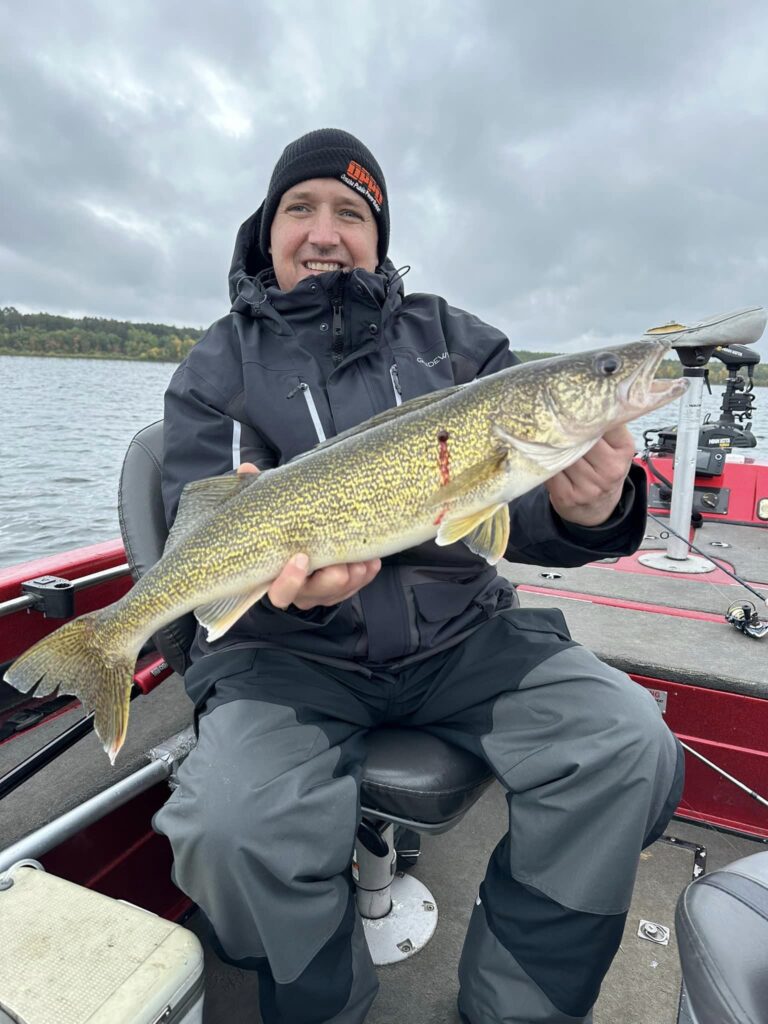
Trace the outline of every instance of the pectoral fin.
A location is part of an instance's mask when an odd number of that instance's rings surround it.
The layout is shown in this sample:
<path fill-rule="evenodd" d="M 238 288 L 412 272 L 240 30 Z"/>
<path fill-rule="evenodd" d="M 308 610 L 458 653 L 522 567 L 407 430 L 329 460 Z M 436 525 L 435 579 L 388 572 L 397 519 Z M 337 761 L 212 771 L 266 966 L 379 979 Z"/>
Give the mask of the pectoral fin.
<path fill-rule="evenodd" d="M 476 464 L 456 476 L 448 483 L 438 488 L 432 497 L 432 503 L 435 508 L 467 495 L 478 488 L 489 485 L 493 480 L 506 472 L 504 465 L 509 451 L 505 448 L 494 452 L 491 456 Z"/>
<path fill-rule="evenodd" d="M 191 482 L 183 488 L 176 517 L 165 545 L 165 551 L 169 550 L 201 523 L 205 518 L 259 479 L 261 474 L 244 473 L 203 479 Z"/>
<path fill-rule="evenodd" d="M 553 475 L 572 464 L 596 444 L 597 437 L 572 447 L 562 448 L 535 442 L 525 441 L 505 435 L 504 441 L 512 448 L 546 472 Z"/>
<path fill-rule="evenodd" d="M 207 629 L 207 638 L 209 642 L 216 640 L 223 636 L 231 627 L 252 605 L 262 598 L 269 588 L 271 581 L 250 591 L 214 601 L 195 609 L 194 614 L 199 623 Z"/>
<path fill-rule="evenodd" d="M 509 540 L 510 524 L 508 504 L 504 503 L 483 510 L 473 515 L 447 519 L 442 523 L 436 539 L 437 544 L 443 546 L 462 540 L 471 551 L 483 557 L 492 565 L 498 562 L 506 550 Z"/>

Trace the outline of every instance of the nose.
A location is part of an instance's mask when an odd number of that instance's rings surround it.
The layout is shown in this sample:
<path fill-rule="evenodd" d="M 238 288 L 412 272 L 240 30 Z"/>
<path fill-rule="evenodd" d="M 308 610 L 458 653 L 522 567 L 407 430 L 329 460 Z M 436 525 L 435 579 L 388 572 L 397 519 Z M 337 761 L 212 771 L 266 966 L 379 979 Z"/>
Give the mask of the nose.
<path fill-rule="evenodd" d="M 340 236 L 335 224 L 333 212 L 329 207 L 324 204 L 318 207 L 313 218 L 308 235 L 308 241 L 319 248 L 328 248 L 338 245 L 340 241 Z"/>

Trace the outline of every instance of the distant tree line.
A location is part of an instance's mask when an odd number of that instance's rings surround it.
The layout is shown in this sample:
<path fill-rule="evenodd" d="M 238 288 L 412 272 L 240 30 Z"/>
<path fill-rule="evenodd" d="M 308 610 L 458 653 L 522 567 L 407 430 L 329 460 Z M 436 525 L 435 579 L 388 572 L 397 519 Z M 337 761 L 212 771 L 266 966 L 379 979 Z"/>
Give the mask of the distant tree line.
<path fill-rule="evenodd" d="M 0 354 L 100 357 L 175 362 L 180 362 L 205 332 L 200 329 L 149 323 L 135 323 L 95 317 L 72 318 L 44 313 L 23 314 L 11 306 L 0 309 Z"/>
<path fill-rule="evenodd" d="M 95 317 L 72 318 L 44 313 L 24 314 L 10 306 L 0 309 L 0 354 L 100 357 L 180 362 L 205 332 L 201 329 L 146 323 L 135 323 Z M 674 378 L 681 375 L 681 365 L 676 358 L 663 360 L 657 375 L 664 378 Z M 725 381 L 727 374 L 725 366 L 714 358 L 709 362 L 710 382 L 720 384 Z M 558 354 L 519 350 L 515 353 L 524 362 L 549 357 Z M 754 379 L 756 384 L 768 385 L 768 364 L 755 366 Z"/>

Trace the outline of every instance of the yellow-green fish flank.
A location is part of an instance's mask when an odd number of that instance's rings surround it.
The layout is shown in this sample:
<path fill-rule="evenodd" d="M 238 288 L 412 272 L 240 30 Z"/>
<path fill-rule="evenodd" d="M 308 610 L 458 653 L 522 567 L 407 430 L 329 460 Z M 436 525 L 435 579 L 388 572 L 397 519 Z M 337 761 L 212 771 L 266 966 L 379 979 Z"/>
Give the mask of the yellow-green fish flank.
<path fill-rule="evenodd" d="M 191 483 L 184 491 L 163 558 L 119 602 L 69 623 L 21 655 L 4 678 L 16 688 L 43 696 L 58 688 L 77 695 L 87 709 L 95 709 L 95 727 L 113 761 L 124 740 L 133 667 L 140 647 L 157 629 L 193 609 L 213 640 L 222 635 L 266 590 L 293 554 L 306 552 L 313 570 L 332 564 L 382 557 L 434 538 L 441 545 L 461 540 L 494 564 L 506 549 L 509 530 L 507 503 L 575 462 L 609 429 L 677 398 L 685 388 L 684 381 L 653 381 L 653 374 L 670 344 L 660 339 L 527 363 L 469 383 L 417 398 L 368 421 L 280 467 L 255 476 L 228 476 Z"/>

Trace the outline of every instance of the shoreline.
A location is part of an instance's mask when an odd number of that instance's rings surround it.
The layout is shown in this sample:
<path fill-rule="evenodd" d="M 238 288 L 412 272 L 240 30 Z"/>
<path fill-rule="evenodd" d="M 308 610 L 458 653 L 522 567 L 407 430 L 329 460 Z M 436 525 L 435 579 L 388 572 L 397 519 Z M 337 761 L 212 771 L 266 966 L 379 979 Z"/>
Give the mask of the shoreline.
<path fill-rule="evenodd" d="M 6 356 L 26 358 L 48 358 L 105 360 L 135 362 L 146 362 L 159 364 L 164 363 L 174 365 L 180 365 L 178 360 L 149 358 L 140 356 L 130 356 L 117 353 L 56 353 L 22 352 L 0 348 L 0 356 Z"/>

